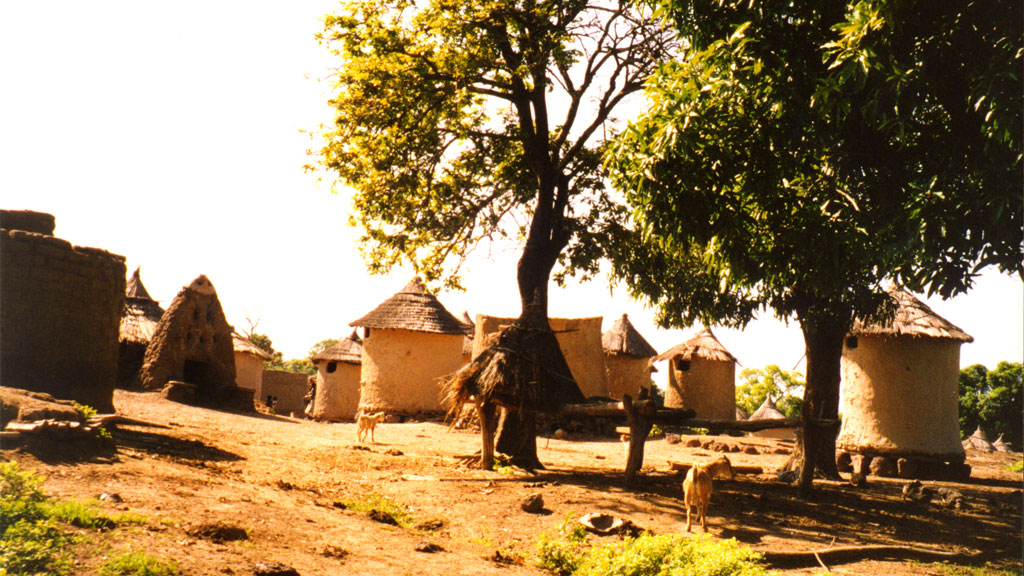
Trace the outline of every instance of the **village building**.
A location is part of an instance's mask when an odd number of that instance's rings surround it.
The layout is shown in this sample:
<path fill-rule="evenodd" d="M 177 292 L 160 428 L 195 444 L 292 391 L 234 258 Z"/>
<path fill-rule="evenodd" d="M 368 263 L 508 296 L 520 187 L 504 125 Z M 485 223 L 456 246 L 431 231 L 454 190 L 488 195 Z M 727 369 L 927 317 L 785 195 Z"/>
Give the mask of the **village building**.
<path fill-rule="evenodd" d="M 248 339 L 236 333 L 232 333 L 232 340 L 236 375 L 235 382 L 238 388 L 248 391 L 253 398 L 257 398 L 261 389 L 265 362 L 272 359 L 271 355 Z"/>
<path fill-rule="evenodd" d="M 884 323 L 868 323 L 857 321 L 845 341 L 842 357 L 842 396 L 840 408 L 843 417 L 836 448 L 848 454 L 928 462 L 963 463 L 965 456 L 960 440 L 958 413 L 958 394 L 961 345 L 974 339 L 962 330 L 935 314 L 929 307 L 906 291 L 891 290 L 896 315 Z M 912 475 L 907 471 L 901 471 L 901 475 Z"/>
<path fill-rule="evenodd" d="M 659 355 L 656 361 L 668 361 L 668 375 L 665 404 L 666 408 L 694 409 L 697 418 L 731 420 L 736 418 L 735 387 L 735 367 L 737 360 L 717 339 L 710 329 L 705 328 L 688 340 Z"/>
<path fill-rule="evenodd" d="M 962 447 L 966 450 L 968 449 L 989 452 L 995 451 L 996 449 L 994 444 L 989 440 L 988 436 L 979 425 L 975 432 L 961 443 Z"/>
<path fill-rule="evenodd" d="M 359 409 L 367 413 L 384 411 L 390 414 L 439 414 L 443 412 L 440 398 L 441 379 L 459 369 L 463 362 L 463 348 L 467 327 L 450 313 L 434 296 L 428 293 L 420 278 L 416 277 L 407 286 L 351 325 L 364 328 Z"/>
<path fill-rule="evenodd" d="M 602 316 L 583 318 L 549 318 L 548 323 L 557 341 L 574 379 L 585 398 L 609 398 L 601 339 Z M 473 351 L 474 358 L 490 345 L 502 330 L 515 322 L 515 318 L 505 318 L 478 314 L 477 317 Z"/>
<path fill-rule="evenodd" d="M 4 386 L 51 394 L 58 399 L 72 400 L 102 412 L 114 412 L 113 393 L 118 377 L 119 328 L 125 301 L 126 270 L 124 257 L 96 248 L 80 247 L 53 236 L 56 221 L 53 215 L 39 212 L 2 210 L 0 216 L 0 292 L 2 299 L 0 311 L 0 370 Z"/>
<path fill-rule="evenodd" d="M 769 395 L 754 413 L 747 419 L 751 421 L 761 420 L 782 419 L 786 418 L 785 414 L 779 410 L 771 396 Z M 761 430 L 751 433 L 752 436 L 768 438 L 774 438 L 788 440 L 794 440 L 796 437 L 796 431 L 795 427 L 782 427 Z"/>
<path fill-rule="evenodd" d="M 132 276 L 127 282 L 124 309 L 120 322 L 119 335 L 118 368 L 118 386 L 124 388 L 137 388 L 141 386 L 141 373 L 146 349 L 164 312 L 163 308 L 150 295 L 141 281 L 140 268 L 136 268 Z"/>
<path fill-rule="evenodd" d="M 305 397 L 310 376 L 303 372 L 295 372 L 284 370 L 268 369 L 263 371 L 261 385 L 256 394 L 256 398 L 272 409 L 276 414 L 289 415 L 300 418 L 304 410 Z"/>
<path fill-rule="evenodd" d="M 608 396 L 619 401 L 627 394 L 636 399 L 641 389 L 649 389 L 652 384 L 651 375 L 655 369 L 652 364 L 657 352 L 635 328 L 629 320 L 627 315 L 623 314 L 602 337 Z"/>
<path fill-rule="evenodd" d="M 312 419 L 328 421 L 353 420 L 358 410 L 360 397 L 360 386 L 363 346 L 357 332 L 354 329 L 350 336 L 314 355 L 310 359 L 317 368 L 314 392 L 311 405 L 306 408 L 306 412 Z"/>
<path fill-rule="evenodd" d="M 475 334 L 475 323 L 471 318 L 468 311 L 464 311 L 461 317 L 461 321 L 466 327 L 466 335 L 463 342 L 462 357 L 462 362 L 463 366 L 469 364 L 473 358 L 473 346 Z"/>
<path fill-rule="evenodd" d="M 193 399 L 205 403 L 220 403 L 235 399 L 236 395 L 233 329 L 227 322 L 215 289 L 207 277 L 201 274 L 187 286 L 183 287 L 171 303 L 158 324 L 145 355 L 141 380 L 144 389 L 161 390 L 169 383 L 174 382 L 176 386 L 192 390 L 176 397 L 185 400 Z"/>

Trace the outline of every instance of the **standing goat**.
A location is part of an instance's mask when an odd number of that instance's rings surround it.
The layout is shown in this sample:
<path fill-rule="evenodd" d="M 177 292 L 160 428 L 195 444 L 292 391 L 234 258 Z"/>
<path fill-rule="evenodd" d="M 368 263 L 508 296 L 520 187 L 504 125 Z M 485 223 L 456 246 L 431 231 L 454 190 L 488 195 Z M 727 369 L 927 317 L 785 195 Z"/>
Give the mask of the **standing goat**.
<path fill-rule="evenodd" d="M 718 475 L 724 475 L 731 480 L 734 476 L 730 460 L 725 455 L 707 464 L 695 463 L 689 470 L 683 483 L 684 501 L 687 512 L 687 521 L 686 528 L 687 532 L 691 532 L 691 507 L 695 505 L 702 529 L 707 533 L 706 520 L 706 512 L 712 492 L 712 478 Z"/>
<path fill-rule="evenodd" d="M 385 417 L 385 411 L 374 415 L 364 414 L 361 411 L 357 417 L 357 437 L 359 441 L 365 441 L 365 437 L 368 432 L 371 437 L 371 443 L 375 443 L 374 432 L 376 425 Z"/>

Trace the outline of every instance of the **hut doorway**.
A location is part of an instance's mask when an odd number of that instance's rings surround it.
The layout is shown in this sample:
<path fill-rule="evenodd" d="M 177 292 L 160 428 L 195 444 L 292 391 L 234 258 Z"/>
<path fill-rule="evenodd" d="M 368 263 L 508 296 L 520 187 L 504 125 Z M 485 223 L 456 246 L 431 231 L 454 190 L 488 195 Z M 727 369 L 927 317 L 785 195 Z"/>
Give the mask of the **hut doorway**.
<path fill-rule="evenodd" d="M 215 367 L 209 363 L 195 360 L 185 360 L 183 367 L 182 380 L 187 383 L 195 385 L 200 389 L 209 388 L 216 388 L 218 384 L 216 380 L 218 372 Z"/>

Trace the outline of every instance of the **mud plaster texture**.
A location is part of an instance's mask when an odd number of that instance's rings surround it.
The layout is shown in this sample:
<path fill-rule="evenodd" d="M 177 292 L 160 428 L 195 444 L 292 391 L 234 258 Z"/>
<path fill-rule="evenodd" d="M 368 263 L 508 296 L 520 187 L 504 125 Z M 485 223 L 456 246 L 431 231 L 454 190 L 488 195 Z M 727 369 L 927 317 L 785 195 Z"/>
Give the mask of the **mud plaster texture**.
<path fill-rule="evenodd" d="M 64 240 L 48 235 L 4 228 L 0 232 L 0 289 L 4 301 L 0 309 L 0 370 L 3 385 L 50 394 L 57 398 L 70 399 L 107 413 L 114 410 L 113 395 L 118 369 L 118 333 L 125 292 L 125 258 L 96 248 L 77 247 Z M 7 226 L 8 212 L 4 211 L 2 220 Z"/>
<path fill-rule="evenodd" d="M 369 335 L 364 339 L 361 373 L 361 391 L 359 409 L 369 413 L 384 411 L 390 414 L 442 414 L 443 410 L 440 399 L 441 379 L 459 369 L 462 364 L 463 334 L 446 334 L 398 329 L 371 329 Z"/>
<path fill-rule="evenodd" d="M 695 410 L 697 418 L 724 419 L 728 420 L 735 419 L 735 363 L 731 361 L 721 361 L 697 357 L 693 357 L 689 362 L 689 370 L 681 370 L 685 363 L 679 362 L 674 357 L 667 366 L 668 377 L 665 406 L 669 408 L 682 408 Z"/>
<path fill-rule="evenodd" d="M 338 361 L 323 361 L 318 363 L 318 371 L 316 377 L 316 390 L 311 415 L 314 419 L 332 421 L 353 420 L 358 409 L 360 397 L 360 386 L 361 364 Z M 333 372 L 327 372 L 331 364 L 335 364 Z"/>
<path fill-rule="evenodd" d="M 640 389 L 649 389 L 652 383 L 650 358 L 639 358 L 623 355 L 611 355 L 605 354 L 604 358 L 608 391 L 611 398 L 621 400 L 626 393 L 633 397 L 637 399 Z"/>
<path fill-rule="evenodd" d="M 204 403 L 220 403 L 235 389 L 235 369 L 232 328 L 227 322 L 214 287 L 206 277 L 201 275 L 178 293 L 163 316 L 147 349 L 142 372 L 142 387 L 148 390 L 159 390 L 171 380 L 187 382 L 196 386 L 197 399 Z"/>
<path fill-rule="evenodd" d="M 260 389 L 257 398 L 265 403 L 271 395 L 276 401 L 275 411 L 279 414 L 301 413 L 304 407 L 303 402 L 307 387 L 309 376 L 305 373 L 280 370 L 264 370 Z"/>

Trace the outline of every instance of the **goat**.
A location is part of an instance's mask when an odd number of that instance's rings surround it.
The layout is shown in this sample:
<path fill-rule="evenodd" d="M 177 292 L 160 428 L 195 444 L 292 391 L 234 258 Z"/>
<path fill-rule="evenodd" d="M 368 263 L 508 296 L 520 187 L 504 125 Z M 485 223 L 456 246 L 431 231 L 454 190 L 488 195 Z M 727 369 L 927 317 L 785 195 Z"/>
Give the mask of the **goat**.
<path fill-rule="evenodd" d="M 365 436 L 368 432 L 371 437 L 371 443 L 375 443 L 374 433 L 376 425 L 383 420 L 386 412 L 381 412 L 374 415 L 364 414 L 361 411 L 357 417 L 358 430 L 357 431 L 357 437 L 360 442 L 365 441 Z"/>
<path fill-rule="evenodd" d="M 723 456 L 707 464 L 695 463 L 688 472 L 683 484 L 684 498 L 687 514 L 687 521 L 686 528 L 687 532 L 691 532 L 691 507 L 696 507 L 699 521 L 703 530 L 707 533 L 706 520 L 706 512 L 712 491 L 712 478 L 718 475 L 725 475 L 730 479 L 735 478 L 728 456 Z"/>

